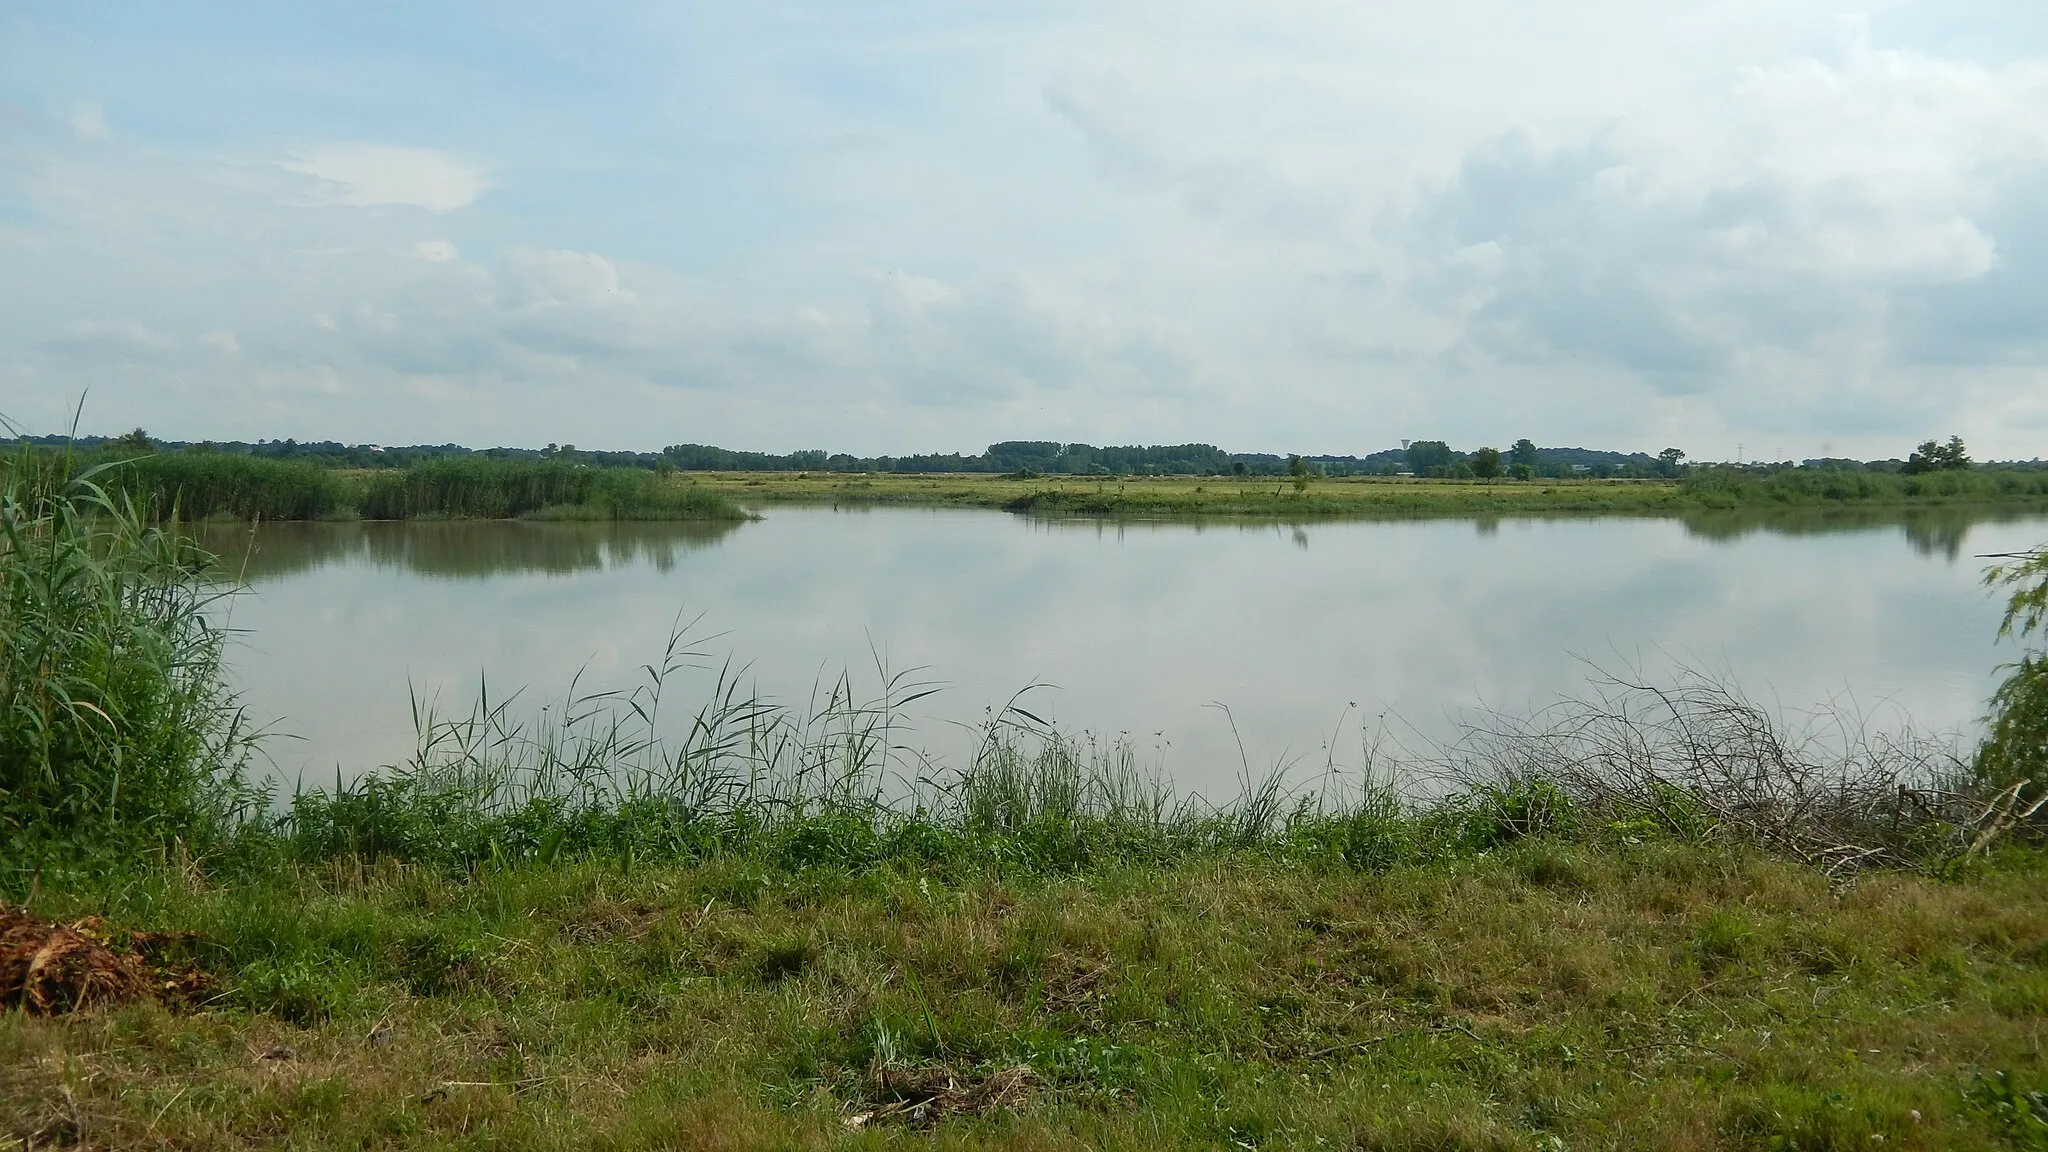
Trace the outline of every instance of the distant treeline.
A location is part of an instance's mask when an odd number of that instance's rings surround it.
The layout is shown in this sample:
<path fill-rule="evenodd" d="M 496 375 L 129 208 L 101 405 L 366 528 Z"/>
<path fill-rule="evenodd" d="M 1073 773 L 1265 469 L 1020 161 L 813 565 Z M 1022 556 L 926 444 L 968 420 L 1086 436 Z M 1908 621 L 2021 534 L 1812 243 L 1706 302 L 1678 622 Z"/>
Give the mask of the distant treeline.
<path fill-rule="evenodd" d="M 531 463 L 573 463 L 596 467 L 723 472 L 1034 473 L 1048 475 L 1288 475 L 1296 458 L 1283 454 L 1228 452 L 1212 444 L 1102 446 L 1046 441 L 1009 441 L 989 445 L 983 452 L 864 456 L 815 450 L 776 454 L 687 443 L 671 445 L 658 452 L 593 451 L 562 443 L 536 448 L 499 447 L 476 449 L 454 444 L 390 446 L 287 440 L 200 442 L 155 441 L 139 430 L 124 437 L 31 437 L 28 442 L 46 447 L 115 448 L 134 454 L 156 451 L 231 456 L 308 464 L 326 468 L 394 471 L 443 460 L 476 459 Z M 1669 455 L 1569 447 L 1539 447 L 1525 439 L 1499 449 L 1504 472 L 1521 463 L 1533 478 L 1673 478 L 1683 471 Z M 1485 473 L 1484 449 L 1457 450 L 1444 441 L 1420 440 L 1362 455 L 1307 455 L 1300 458 L 1311 473 L 1330 477 L 1403 474 L 1465 478 Z M 1909 460 L 1817 459 L 1743 465 L 1747 472 L 1800 470 L 1897 473 L 1912 470 Z"/>
<path fill-rule="evenodd" d="M 976 473 L 1099 476 L 1287 476 L 1298 469 L 1324 477 L 1399 475 L 1450 478 L 1679 478 L 1697 471 L 1675 447 L 1655 454 L 1570 447 L 1540 447 L 1525 438 L 1497 450 L 1480 446 L 1462 451 L 1441 440 L 1418 440 L 1363 455 L 1290 455 L 1230 452 L 1210 444 L 1100 446 L 1050 441 L 1008 441 L 988 445 L 984 452 L 862 456 L 811 449 L 778 455 L 683 442 L 655 452 L 581 450 L 572 444 L 474 449 L 455 444 L 391 446 L 273 440 L 188 443 L 153 440 L 141 428 L 122 437 L 29 437 L 28 444 L 125 453 L 235 457 L 336 469 L 397 472 L 424 464 L 463 460 L 657 471 L 865 473 Z M 1910 474 L 1929 469 L 2010 470 L 2048 467 L 2042 460 L 1973 465 L 1953 440 L 1954 458 L 1929 464 L 1919 452 L 1907 458 L 1863 461 L 1835 458 L 1725 465 L 1751 477 L 1789 471 L 1801 473 Z M 1943 451 L 1930 440 L 1921 451 Z"/>

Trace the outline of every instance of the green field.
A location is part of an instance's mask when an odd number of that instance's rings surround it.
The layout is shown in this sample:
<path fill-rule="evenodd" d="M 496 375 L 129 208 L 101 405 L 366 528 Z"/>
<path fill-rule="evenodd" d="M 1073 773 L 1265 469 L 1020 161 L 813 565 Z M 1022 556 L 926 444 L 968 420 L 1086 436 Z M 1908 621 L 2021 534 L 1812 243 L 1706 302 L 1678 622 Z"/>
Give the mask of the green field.
<path fill-rule="evenodd" d="M 2048 1120 L 2041 1048 L 2048 995 L 2048 867 L 2028 852 L 1946 878 L 1878 873 L 1848 885 L 1753 852 L 1541 837 L 1428 864 L 1372 869 L 1255 853 L 1055 875 L 958 872 L 944 867 L 801 868 L 743 857 L 627 870 L 614 860 L 447 877 L 383 861 L 339 860 L 227 885 L 172 871 L 128 884 L 110 908 L 122 920 L 198 929 L 221 976 L 220 1000 L 193 1011 L 140 1006 L 84 1017 L 0 1019 L 0 1137 L 21 1146 L 236 1148 L 1376 1148 L 1381 1149 L 2034 1148 Z M 71 898 L 48 907 L 97 912 L 108 904 Z"/>
<path fill-rule="evenodd" d="M 1679 515 L 1722 509 L 1793 507 L 1909 507 L 1991 505 L 2048 508 L 2048 471 L 1989 471 L 1915 476 L 1784 472 L 1767 475 L 1700 471 L 1684 480 L 1448 480 L 1401 477 L 1311 477 L 1303 479 L 1177 476 L 1102 478 L 1067 476 L 1022 477 L 990 474 L 692 473 L 673 482 L 698 485 L 748 503 L 803 502 L 860 505 L 889 504 L 996 508 L 1044 514 L 1131 516 L 1222 515 L 1279 517 L 1571 514 Z"/>

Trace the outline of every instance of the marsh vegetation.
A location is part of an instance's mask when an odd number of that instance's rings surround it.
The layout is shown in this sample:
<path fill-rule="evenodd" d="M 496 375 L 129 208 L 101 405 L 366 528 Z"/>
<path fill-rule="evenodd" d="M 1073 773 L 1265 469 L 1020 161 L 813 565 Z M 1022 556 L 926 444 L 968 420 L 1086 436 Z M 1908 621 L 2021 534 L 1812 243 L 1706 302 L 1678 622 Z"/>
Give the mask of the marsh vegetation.
<path fill-rule="evenodd" d="M 722 495 L 640 469 L 596 468 L 558 460 L 524 461 L 472 458 L 429 460 L 401 469 L 343 471 L 301 461 L 202 451 L 134 453 L 118 445 L 90 453 L 22 447 L 5 467 L 55 475 L 90 474 L 97 488 L 124 500 L 144 521 L 262 521 L 447 519 L 744 520 L 748 514 Z"/>

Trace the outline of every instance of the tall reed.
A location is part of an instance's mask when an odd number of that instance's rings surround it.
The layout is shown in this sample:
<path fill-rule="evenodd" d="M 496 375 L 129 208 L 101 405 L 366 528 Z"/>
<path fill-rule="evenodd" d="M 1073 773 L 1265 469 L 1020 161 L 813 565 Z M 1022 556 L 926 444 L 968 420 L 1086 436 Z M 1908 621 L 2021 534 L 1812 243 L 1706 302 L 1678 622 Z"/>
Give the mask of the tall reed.
<path fill-rule="evenodd" d="M 323 519 L 347 514 L 354 500 L 353 486 L 337 473 L 311 463 L 208 452 L 176 452 L 136 457 L 103 475 L 102 483 L 131 497 L 138 510 L 154 520 L 229 517 L 243 521 Z"/>
<path fill-rule="evenodd" d="M 1284 764 L 1260 773 L 1246 758 L 1238 792 L 1219 803 L 1178 792 L 1125 743 L 1062 734 L 1013 700 L 984 719 L 974 749 L 957 763 L 937 764 L 911 745 L 903 709 L 932 688 L 883 670 L 865 692 L 847 675 L 826 683 L 804 706 L 776 705 L 744 689 L 745 671 L 723 662 L 696 708 L 670 720 L 665 695 L 678 670 L 707 656 L 677 633 L 637 685 L 625 691 L 578 691 L 538 712 L 481 685 L 473 707 L 451 716 L 417 702 L 418 750 L 402 767 L 298 793 L 279 827 L 281 845 L 303 858 L 388 857 L 446 868 L 551 861 L 564 854 L 613 858 L 756 855 L 791 866 L 860 867 L 906 856 L 1055 870 L 1240 850 L 1331 856 L 1358 867 L 1384 867 L 1541 835 L 1733 839 L 1831 871 L 1937 864 L 1979 851 L 2014 827 L 1994 788 L 1972 777 L 1955 742 L 1876 728 L 1841 708 L 1793 722 L 1746 701 L 1732 686 L 1688 671 L 1662 682 L 1610 676 L 1590 695 L 1530 716 L 1477 714 L 1455 739 L 1399 749 L 1375 737 L 1355 778 L 1327 766 L 1318 788 L 1301 787 Z"/>
<path fill-rule="evenodd" d="M 223 631 L 215 619 L 224 592 L 207 577 L 211 559 L 172 525 L 152 526 L 131 497 L 105 487 L 113 466 L 78 467 L 70 458 L 24 450 L 10 461 L 0 485 L 0 854 L 17 861 L 49 849 L 149 845 L 209 835 L 247 795 L 240 782 L 250 740 L 222 674 Z"/>
<path fill-rule="evenodd" d="M 368 478 L 360 510 L 367 519 L 404 519 L 425 516 L 497 518 L 552 514 L 566 518 L 629 519 L 744 519 L 746 514 L 724 496 L 702 488 L 670 482 L 647 470 L 586 467 L 560 461 L 525 462 L 477 458 L 435 460 Z"/>

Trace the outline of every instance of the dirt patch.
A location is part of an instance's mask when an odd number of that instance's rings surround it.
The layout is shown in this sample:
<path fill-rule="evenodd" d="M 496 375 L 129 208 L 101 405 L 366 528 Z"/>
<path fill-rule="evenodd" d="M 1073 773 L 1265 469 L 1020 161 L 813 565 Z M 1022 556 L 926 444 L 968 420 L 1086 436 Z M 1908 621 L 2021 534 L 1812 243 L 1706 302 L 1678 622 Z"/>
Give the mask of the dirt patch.
<path fill-rule="evenodd" d="M 979 1074 L 962 1073 L 941 1064 L 911 1068 L 895 1067 L 879 1069 L 869 1074 L 869 1103 L 847 1113 L 843 1122 L 850 1131 L 892 1122 L 915 1128 L 927 1128 L 955 1115 L 981 1116 L 999 1110 L 1020 1108 L 1044 1081 L 1029 1065 L 1019 1065 Z"/>
<path fill-rule="evenodd" d="M 173 1005 L 192 1005 L 205 999 L 212 983 L 201 969 L 180 960 L 197 938 L 194 933 L 111 932 L 97 916 L 66 925 L 34 917 L 17 908 L 0 908 L 0 1007 L 19 1008 L 35 1015 L 57 1015 L 92 1010 L 149 998 Z"/>

